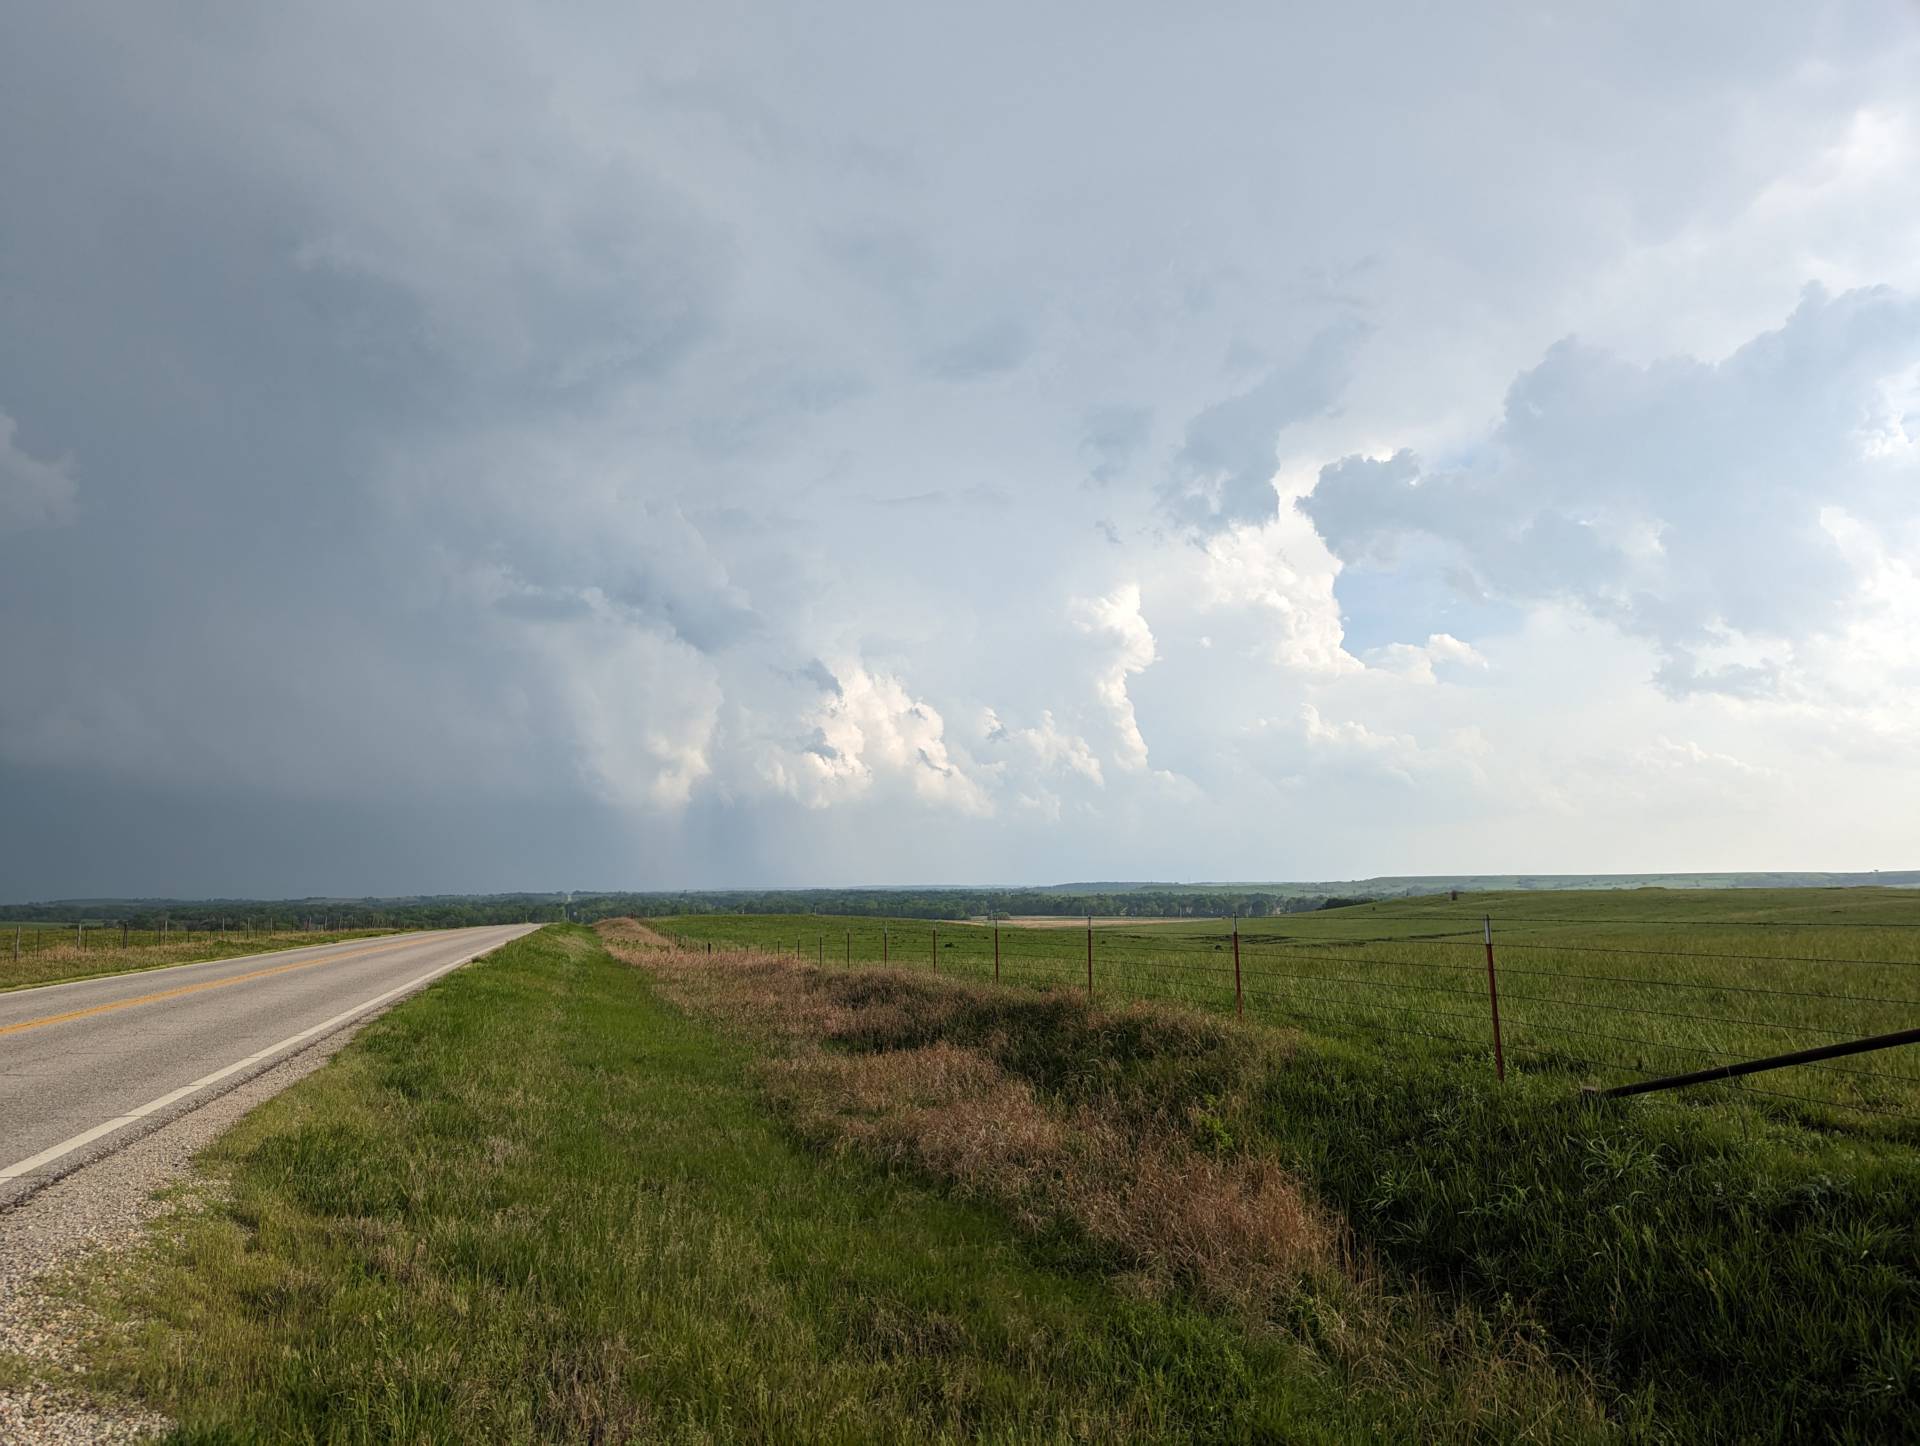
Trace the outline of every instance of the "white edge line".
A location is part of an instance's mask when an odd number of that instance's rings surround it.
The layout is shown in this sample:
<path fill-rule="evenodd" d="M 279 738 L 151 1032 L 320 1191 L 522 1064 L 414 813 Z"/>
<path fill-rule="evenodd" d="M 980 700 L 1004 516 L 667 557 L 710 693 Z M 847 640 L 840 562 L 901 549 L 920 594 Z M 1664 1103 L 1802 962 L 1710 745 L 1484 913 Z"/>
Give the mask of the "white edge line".
<path fill-rule="evenodd" d="M 182 1099 L 316 1035 L 333 1028 L 370 1009 L 422 985 L 508 943 L 511 939 L 495 943 L 419 976 L 257 1052 L 68 1139 L 0 1171 L 0 1182 L 23 1177 L 101 1138 L 169 1106 Z"/>

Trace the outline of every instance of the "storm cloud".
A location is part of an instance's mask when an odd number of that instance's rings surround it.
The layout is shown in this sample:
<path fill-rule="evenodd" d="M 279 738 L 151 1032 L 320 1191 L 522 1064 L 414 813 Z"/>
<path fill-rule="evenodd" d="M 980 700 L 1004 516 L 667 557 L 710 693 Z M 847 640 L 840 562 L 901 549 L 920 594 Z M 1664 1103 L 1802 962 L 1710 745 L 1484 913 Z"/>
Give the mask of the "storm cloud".
<path fill-rule="evenodd" d="M 794 12 L 771 6 L 338 5 L 295 11 L 78 3 L 15 6 L 0 57 L 0 896 L 1090 878 L 1317 877 L 1414 870 L 1874 866 L 1910 842 L 1899 800 L 1920 795 L 1920 23 L 1900 4 L 1661 7 L 1178 13 L 1129 5 Z"/>

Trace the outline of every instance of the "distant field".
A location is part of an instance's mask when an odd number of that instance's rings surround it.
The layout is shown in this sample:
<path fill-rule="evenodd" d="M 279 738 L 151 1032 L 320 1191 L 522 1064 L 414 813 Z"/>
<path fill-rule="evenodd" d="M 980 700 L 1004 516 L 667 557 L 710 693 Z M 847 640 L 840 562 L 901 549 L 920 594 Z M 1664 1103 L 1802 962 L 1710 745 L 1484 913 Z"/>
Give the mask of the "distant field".
<path fill-rule="evenodd" d="M 1316 1032 L 1369 1038 L 1385 1050 L 1437 1052 L 1492 1064 L 1483 920 L 1492 918 L 1504 1049 L 1508 1069 L 1565 1075 L 1570 1085 L 1627 1082 L 1908 1028 L 1920 1022 L 1920 890 L 1851 888 L 1814 890 L 1519 892 L 1408 899 L 1240 922 L 1241 993 L 1246 1012 Z M 888 962 L 975 978 L 993 977 L 996 930 L 988 925 L 794 915 L 696 916 L 654 921 L 665 931 L 689 941 L 741 944 L 843 965 Z M 1780 1071 L 1713 1088 L 1811 1125 L 1862 1128 L 1920 1142 L 1920 1048 L 1908 1047 Z M 1216 1011 L 1234 1008 L 1233 928 L 1225 918 L 1156 924 L 1120 920 L 1093 930 L 1093 982 L 1096 995 L 1161 997 Z M 1086 988 L 1087 930 L 1048 920 L 999 925 L 999 969 L 1006 982 Z"/>
<path fill-rule="evenodd" d="M 0 992 L 23 987 L 318 945 L 394 932 L 386 929 L 254 932 L 237 929 L 225 931 L 127 931 L 124 945 L 119 927 L 95 927 L 78 934 L 73 925 L 21 924 L 0 929 Z"/>

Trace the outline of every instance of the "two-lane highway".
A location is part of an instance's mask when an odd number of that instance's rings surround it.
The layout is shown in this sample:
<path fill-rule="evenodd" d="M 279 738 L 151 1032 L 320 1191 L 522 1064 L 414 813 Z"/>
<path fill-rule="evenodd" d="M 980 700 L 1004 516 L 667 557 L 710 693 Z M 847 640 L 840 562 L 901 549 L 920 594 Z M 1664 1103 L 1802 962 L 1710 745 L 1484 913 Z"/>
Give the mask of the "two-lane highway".
<path fill-rule="evenodd" d="M 0 1207 L 219 1094 L 297 1050 L 364 1017 L 476 957 L 532 931 L 519 924 L 399 935 L 55 984 L 0 994 Z"/>

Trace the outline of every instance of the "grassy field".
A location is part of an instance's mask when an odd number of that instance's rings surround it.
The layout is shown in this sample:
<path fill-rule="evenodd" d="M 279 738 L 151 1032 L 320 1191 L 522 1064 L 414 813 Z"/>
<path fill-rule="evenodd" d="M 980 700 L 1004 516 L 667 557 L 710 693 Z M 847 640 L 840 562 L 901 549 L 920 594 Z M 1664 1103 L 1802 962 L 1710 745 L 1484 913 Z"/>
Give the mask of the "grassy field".
<path fill-rule="evenodd" d="M 23 926 L 21 951 L 15 955 L 13 926 L 0 933 L 0 992 L 29 986 L 151 969 L 184 963 L 245 956 L 382 935 L 393 931 L 376 929 L 330 932 L 219 933 L 175 931 L 162 938 L 147 930 L 142 940 L 121 948 L 118 928 L 93 929 L 78 937 L 70 926 L 43 928 Z M 27 944 L 29 931 L 43 935 Z"/>
<path fill-rule="evenodd" d="M 590 932 L 553 927 L 456 974 L 372 1025 L 334 1064 L 252 1114 L 205 1162 L 220 1187 L 103 1290 L 121 1327 L 99 1346 L 98 1386 L 144 1397 L 180 1421 L 176 1441 L 1004 1440 L 1009 1441 L 1462 1439 L 1532 1430 L 1557 1439 L 1598 1439 L 1605 1425 L 1584 1385 L 1553 1370 L 1536 1351 L 1513 1361 L 1442 1332 L 1431 1348 L 1403 1322 L 1362 1330 L 1348 1321 L 1360 1293 L 1338 1276 L 1289 1296 L 1302 1327 L 1279 1330 L 1114 1268 L 1112 1251 L 1065 1228 L 1031 1233 L 924 1173 L 809 1147 L 767 1103 L 763 1039 L 727 1033 L 662 1001 L 646 973 L 614 960 Z M 1341 1349 L 1356 1336 L 1391 1353 Z"/>
<path fill-rule="evenodd" d="M 1908 1028 L 1920 1021 L 1920 891 L 1884 889 L 1536 892 L 1405 900 L 1245 921 L 1239 927 L 1241 988 L 1247 1013 L 1319 1033 L 1367 1040 L 1385 1050 L 1453 1058 L 1467 1067 L 1493 1068 L 1482 920 L 1492 917 L 1505 1059 L 1510 1071 L 1555 1076 L 1567 1086 L 1616 1084 Z M 995 929 L 979 923 L 754 915 L 701 915 L 653 921 L 691 944 L 749 945 L 831 965 L 891 963 L 975 980 L 995 977 Z M 1816 1127 L 1864 1130 L 1920 1145 L 1920 1048 L 1908 1047 L 1763 1075 L 1707 1091 L 1717 1099 L 1736 1093 L 1757 1108 Z M 1096 997 L 1162 998 L 1218 1012 L 1234 1008 L 1233 931 L 1225 919 L 1165 924 L 1111 921 L 1092 930 Z M 999 976 L 1008 983 L 1084 988 L 1087 980 L 1087 930 L 999 927 Z"/>
<path fill-rule="evenodd" d="M 1716 1109 L 1658 1110 L 1572 1097 L 1547 1074 L 1494 1081 L 1446 1060 L 1173 1008 L 883 970 L 820 969 L 759 953 L 672 949 L 641 925 L 544 930 L 455 975 L 376 1022 L 330 1066 L 253 1114 L 203 1162 L 211 1181 L 144 1255 L 95 1286 L 117 1327 L 96 1345 L 96 1386 L 132 1393 L 175 1415 L 179 1442 L 294 1440 L 1712 1441 L 1911 1440 L 1920 1421 L 1920 1160 L 1908 1147 Z"/>

